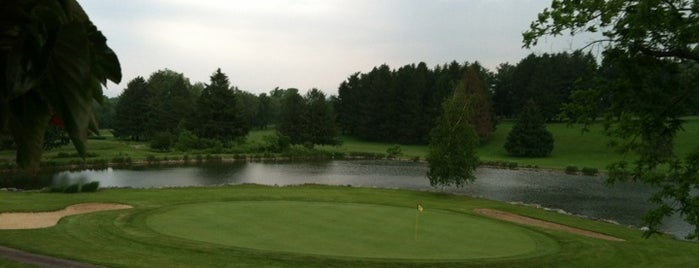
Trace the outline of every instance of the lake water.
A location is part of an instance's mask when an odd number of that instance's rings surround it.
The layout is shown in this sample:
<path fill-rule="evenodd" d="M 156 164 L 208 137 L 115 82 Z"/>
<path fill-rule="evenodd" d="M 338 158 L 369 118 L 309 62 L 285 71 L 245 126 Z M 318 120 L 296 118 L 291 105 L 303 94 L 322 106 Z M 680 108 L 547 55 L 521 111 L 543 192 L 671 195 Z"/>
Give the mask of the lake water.
<path fill-rule="evenodd" d="M 560 172 L 479 168 L 476 174 L 476 181 L 461 188 L 453 187 L 438 189 L 431 187 L 426 177 L 427 165 L 420 163 L 389 161 L 372 161 L 354 160 L 349 161 L 249 163 L 208 164 L 199 166 L 126 169 L 87 170 L 76 172 L 61 172 L 53 175 L 49 178 L 55 184 L 83 181 L 100 181 L 100 187 L 128 187 L 141 188 L 198 186 L 251 183 L 269 185 L 293 185 L 309 183 L 418 190 L 437 190 L 509 202 L 520 202 L 564 210 L 568 212 L 593 218 L 612 220 L 624 225 L 642 226 L 642 215 L 653 206 L 647 201 L 654 189 L 639 183 L 623 182 L 608 186 L 603 177 L 577 176 L 564 174 Z M 682 238 L 692 230 L 690 226 L 677 217 L 666 220 L 663 230 Z"/>

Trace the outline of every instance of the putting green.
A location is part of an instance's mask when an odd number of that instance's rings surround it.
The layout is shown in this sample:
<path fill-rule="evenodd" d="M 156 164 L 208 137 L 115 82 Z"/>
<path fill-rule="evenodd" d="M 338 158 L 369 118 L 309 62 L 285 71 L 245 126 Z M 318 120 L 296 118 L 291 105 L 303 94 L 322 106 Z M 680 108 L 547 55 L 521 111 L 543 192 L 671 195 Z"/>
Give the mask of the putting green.
<path fill-rule="evenodd" d="M 162 234 L 193 240 L 253 249 L 308 254 L 350 257 L 396 259 L 456 260 L 512 257 L 520 257 L 550 253 L 558 248 L 557 244 L 545 235 L 519 226 L 470 215 L 427 208 L 418 214 L 415 208 L 400 207 L 366 204 L 346 203 L 282 201 L 237 201 L 187 204 L 171 207 L 148 216 L 147 223 L 150 228 Z M 417 239 L 415 230 L 416 214 L 418 222 Z"/>

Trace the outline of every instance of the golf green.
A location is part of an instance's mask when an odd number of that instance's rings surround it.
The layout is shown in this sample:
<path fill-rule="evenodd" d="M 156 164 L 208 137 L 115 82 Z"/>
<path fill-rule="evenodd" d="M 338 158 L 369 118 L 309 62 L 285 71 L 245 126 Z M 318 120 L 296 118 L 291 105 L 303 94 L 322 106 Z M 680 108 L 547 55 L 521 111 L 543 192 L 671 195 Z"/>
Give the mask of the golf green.
<path fill-rule="evenodd" d="M 167 235 L 192 240 L 250 249 L 330 256 L 393 259 L 434 260 L 455 260 L 518 257 L 546 254 L 558 249 L 556 242 L 541 233 L 515 225 L 477 216 L 425 207 L 424 212 L 419 212 L 413 207 L 400 207 L 370 204 L 286 201 L 237 201 L 225 202 L 198 203 L 174 206 L 155 212 L 147 218 L 147 224 L 152 230 Z"/>

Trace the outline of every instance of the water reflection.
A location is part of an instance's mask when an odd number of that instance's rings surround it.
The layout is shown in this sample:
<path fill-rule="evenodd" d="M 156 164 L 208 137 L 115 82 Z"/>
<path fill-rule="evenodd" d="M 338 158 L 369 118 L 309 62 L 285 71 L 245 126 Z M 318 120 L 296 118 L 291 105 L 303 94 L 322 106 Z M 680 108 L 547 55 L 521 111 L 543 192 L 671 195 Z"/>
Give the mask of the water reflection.
<path fill-rule="evenodd" d="M 133 187 L 138 188 L 200 186 L 251 183 L 270 185 L 293 185 L 309 183 L 423 190 L 433 190 L 425 176 L 427 169 L 426 164 L 390 161 L 326 161 L 320 162 L 230 163 L 183 167 L 166 167 L 142 169 L 121 169 L 89 170 L 77 172 L 61 172 L 48 177 L 55 183 L 86 181 L 99 181 L 101 187 Z M 534 203 L 546 207 L 562 209 L 569 212 L 594 218 L 610 219 L 622 224 L 638 226 L 642 224 L 641 216 L 652 207 L 647 201 L 654 190 L 642 184 L 627 182 L 620 182 L 609 187 L 601 177 L 574 176 L 556 172 L 479 168 L 476 173 L 477 181 L 462 188 L 448 187 L 444 191 L 510 202 Z M 690 231 L 689 225 L 676 218 L 671 218 L 662 229 L 682 237 Z"/>

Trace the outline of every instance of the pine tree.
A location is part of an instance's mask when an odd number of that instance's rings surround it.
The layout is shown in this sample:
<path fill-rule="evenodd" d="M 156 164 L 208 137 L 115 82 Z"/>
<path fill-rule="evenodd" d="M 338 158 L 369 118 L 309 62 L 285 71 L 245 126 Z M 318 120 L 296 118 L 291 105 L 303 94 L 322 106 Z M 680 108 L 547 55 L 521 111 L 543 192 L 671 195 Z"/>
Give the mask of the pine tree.
<path fill-rule="evenodd" d="M 218 140 L 223 142 L 227 142 L 247 135 L 249 129 L 249 125 L 238 108 L 235 93 L 231 88 L 228 78 L 219 68 L 214 72 L 210 78 L 211 83 L 204 88 L 196 104 L 196 109 L 194 114 L 189 120 L 188 126 L 198 137 Z"/>
<path fill-rule="evenodd" d="M 126 138 L 133 140 L 140 140 L 146 136 L 146 122 L 148 121 L 149 105 L 151 95 L 147 88 L 147 84 L 144 78 L 139 76 L 130 81 L 127 86 L 119 97 L 115 108 L 114 127 L 113 129 L 115 137 Z"/>
<path fill-rule="evenodd" d="M 547 130 L 543 119 L 537 105 L 532 101 L 528 101 L 523 108 L 518 120 L 508 135 L 505 147 L 508 153 L 515 156 L 530 157 L 544 157 L 549 155 L 553 149 L 554 145 L 554 140 L 552 134 Z"/>
<path fill-rule="evenodd" d="M 297 89 L 290 88 L 286 90 L 281 105 L 278 131 L 281 135 L 289 138 L 292 144 L 301 144 L 308 140 L 307 134 L 304 130 L 307 124 L 306 121 L 306 110 L 303 97 L 299 94 Z"/>
<path fill-rule="evenodd" d="M 305 121 L 307 125 L 304 129 L 307 133 L 306 137 L 308 138 L 307 142 L 314 144 L 329 145 L 335 145 L 341 143 L 338 139 L 338 130 L 335 123 L 335 116 L 333 110 L 328 102 L 324 93 L 319 90 L 314 88 L 307 93 L 304 99 L 307 112 Z"/>

